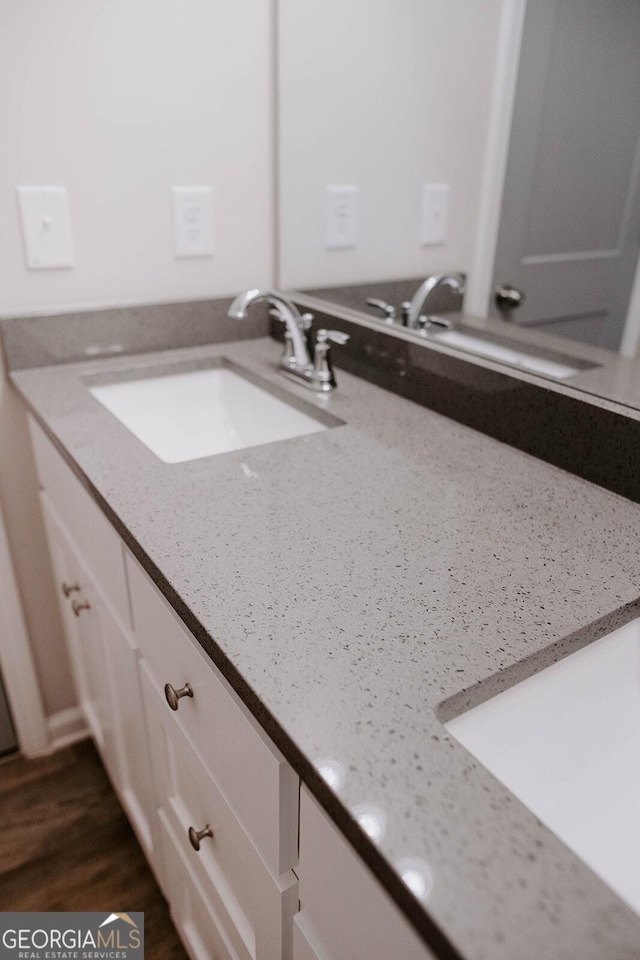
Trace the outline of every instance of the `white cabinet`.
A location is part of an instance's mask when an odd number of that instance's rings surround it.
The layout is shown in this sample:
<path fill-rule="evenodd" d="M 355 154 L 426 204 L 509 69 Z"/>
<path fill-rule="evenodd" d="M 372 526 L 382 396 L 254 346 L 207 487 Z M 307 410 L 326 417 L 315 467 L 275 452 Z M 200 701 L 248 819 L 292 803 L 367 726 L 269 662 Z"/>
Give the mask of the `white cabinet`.
<path fill-rule="evenodd" d="M 117 534 L 40 428 L 30 423 L 52 563 L 60 588 L 61 609 L 72 659 L 77 694 L 88 725 L 116 789 L 168 899 L 177 928 L 194 960 L 292 960 L 293 917 L 298 907 L 296 876 L 299 784 L 295 773 L 135 560 L 126 551 Z M 179 710 L 170 709 L 163 687 L 171 682 L 177 689 L 189 683 L 193 696 L 177 701 Z M 191 834 L 208 828 L 198 851 L 192 844 Z"/>
<path fill-rule="evenodd" d="M 137 664 L 139 656 L 133 635 L 94 579 L 71 534 L 66 528 L 46 492 L 41 492 L 41 501 L 51 558 L 58 587 L 61 611 L 69 648 L 78 698 L 86 721 L 109 774 L 147 855 L 152 856 L 153 847 L 151 823 L 155 808 Z M 124 618 L 129 619 L 128 604 Z"/>
<path fill-rule="evenodd" d="M 118 782 L 113 708 L 108 673 L 101 634 L 100 600 L 83 562 L 69 534 L 65 529 L 47 495 L 43 492 L 41 499 L 50 553 L 70 655 L 79 702 L 86 721 L 112 780 Z"/>
<path fill-rule="evenodd" d="M 168 883 L 166 894 L 171 906 L 172 917 L 186 948 L 193 960 L 237 960 L 237 956 L 219 927 L 218 920 L 207 901 L 206 896 L 190 873 L 184 854 L 167 825 L 163 823 L 161 818 L 161 842 L 166 860 L 172 864 L 173 868 L 167 878 Z"/>
<path fill-rule="evenodd" d="M 192 696 L 181 697 L 174 712 L 164 700 L 164 714 L 178 727 L 212 773 L 221 790 L 273 875 L 279 876 L 297 863 L 298 817 L 298 779 L 291 767 L 187 629 L 146 573 L 131 556 L 127 554 L 127 568 L 135 633 L 154 682 L 162 692 L 168 683 L 178 690 L 189 684 Z"/>
<path fill-rule="evenodd" d="M 269 960 L 273 957 L 291 959 L 291 920 L 298 907 L 297 878 L 291 869 L 280 876 L 273 876 L 207 767 L 182 730 L 166 701 L 163 689 L 158 685 L 148 664 L 142 660 L 142 683 L 159 808 L 164 857 L 162 872 L 165 887 L 170 890 L 178 871 L 184 885 L 193 890 L 192 903 L 203 897 L 225 951 L 221 955 L 240 960 Z M 176 924 L 187 922 L 175 914 Z M 261 785 L 257 782 L 253 788 L 259 793 Z"/>
<path fill-rule="evenodd" d="M 144 717 L 144 713 L 138 668 L 139 652 L 134 635 L 120 623 L 105 605 L 100 610 L 101 631 L 114 706 L 114 718 L 113 729 L 118 760 L 117 788 L 122 802 L 148 859 L 155 863 L 154 850 L 155 841 L 154 828 L 156 805 Z"/>
<path fill-rule="evenodd" d="M 143 656 L 140 672 L 158 810 L 159 833 L 163 856 L 159 872 L 184 942 L 194 941 L 194 911 L 214 925 L 205 935 L 218 945 L 216 955 L 241 960 L 289 960 L 292 956 L 292 919 L 298 907 L 297 878 L 292 869 L 297 862 L 298 780 L 291 768 L 137 562 L 128 554 L 126 561 L 134 626 Z M 184 894 L 177 909 L 171 892 L 178 871 Z M 206 832 L 196 851 L 189 836 L 201 831 Z M 176 700 L 166 693 L 168 684 L 175 691 Z"/>
<path fill-rule="evenodd" d="M 389 960 L 396 957 L 405 960 L 430 960 L 434 957 L 400 912 L 387 893 L 344 839 L 304 786 L 300 800 L 300 859 L 298 868 L 300 909 L 294 924 L 294 960 Z"/>
<path fill-rule="evenodd" d="M 92 498 L 35 421 L 29 416 L 29 426 L 39 482 L 55 510 L 60 523 L 71 536 L 84 567 L 93 577 L 106 601 L 124 623 L 130 626 L 129 600 L 123 558 L 123 545 L 118 535 Z"/>
<path fill-rule="evenodd" d="M 145 572 L 124 547 L 116 532 L 40 428 L 30 423 L 41 486 L 43 510 L 78 695 L 86 720 L 113 782 L 169 902 L 174 920 L 192 960 L 430 960 L 431 955 L 388 895 L 304 788 L 287 762 Z M 170 707 L 165 684 L 184 694 Z"/>

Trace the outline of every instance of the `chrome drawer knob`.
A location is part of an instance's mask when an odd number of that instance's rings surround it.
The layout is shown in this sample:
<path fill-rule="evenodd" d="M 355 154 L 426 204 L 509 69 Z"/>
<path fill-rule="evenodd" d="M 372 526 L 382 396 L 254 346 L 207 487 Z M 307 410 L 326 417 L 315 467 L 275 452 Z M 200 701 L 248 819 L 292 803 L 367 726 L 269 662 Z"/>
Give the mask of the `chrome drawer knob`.
<path fill-rule="evenodd" d="M 172 710 L 177 711 L 179 706 L 179 700 L 185 696 L 193 698 L 194 694 L 190 683 L 186 683 L 181 689 L 177 690 L 169 683 L 166 683 L 164 690 L 166 699 L 169 706 Z"/>
<path fill-rule="evenodd" d="M 64 596 L 68 598 L 72 592 L 80 592 L 80 587 L 78 583 L 67 584 L 65 581 L 61 585 L 61 589 Z"/>
<path fill-rule="evenodd" d="M 72 609 L 75 616 L 79 617 L 83 610 L 88 610 L 92 607 L 89 602 L 85 600 L 80 602 L 74 600 L 72 603 Z"/>
<path fill-rule="evenodd" d="M 208 824 L 201 830 L 197 832 L 194 827 L 190 827 L 188 831 L 189 840 L 194 850 L 199 851 L 201 841 L 206 837 L 213 838 L 213 832 Z"/>

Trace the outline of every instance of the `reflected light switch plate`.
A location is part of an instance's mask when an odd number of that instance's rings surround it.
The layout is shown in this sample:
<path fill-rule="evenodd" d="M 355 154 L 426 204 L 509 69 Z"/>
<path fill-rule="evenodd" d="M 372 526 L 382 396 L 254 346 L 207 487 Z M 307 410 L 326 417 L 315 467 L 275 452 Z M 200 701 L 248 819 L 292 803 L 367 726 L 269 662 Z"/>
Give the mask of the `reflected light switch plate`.
<path fill-rule="evenodd" d="M 66 268 L 73 266 L 74 262 L 68 197 L 66 187 L 41 187 L 16 187 L 18 198 L 27 265 L 29 269 L 43 269 Z"/>
<path fill-rule="evenodd" d="M 442 245 L 446 243 L 447 235 L 450 184 L 423 184 L 421 191 L 420 216 L 420 245 Z"/>
<path fill-rule="evenodd" d="M 326 249 L 344 249 L 356 247 L 357 231 L 357 212 L 358 190 L 357 186 L 326 186 L 326 207 L 325 240 Z"/>

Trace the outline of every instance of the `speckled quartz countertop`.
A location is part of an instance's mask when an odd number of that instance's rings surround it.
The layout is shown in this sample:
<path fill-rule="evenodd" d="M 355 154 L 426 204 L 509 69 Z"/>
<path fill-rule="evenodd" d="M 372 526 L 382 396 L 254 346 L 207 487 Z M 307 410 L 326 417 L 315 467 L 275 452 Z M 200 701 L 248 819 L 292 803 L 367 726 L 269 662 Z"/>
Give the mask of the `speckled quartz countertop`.
<path fill-rule="evenodd" d="M 321 399 L 274 372 L 279 349 L 270 339 L 19 371 L 11 376 L 26 402 L 83 478 L 111 520 L 327 810 L 420 930 L 430 938 L 434 923 L 452 947 L 469 960 L 603 960 L 640 957 L 640 919 L 446 732 L 441 722 L 640 614 L 639 506 L 341 371 L 338 391 Z M 175 465 L 163 464 L 89 395 L 83 376 L 97 370 L 113 374 L 151 364 L 166 365 L 223 356 L 343 420 L 345 424 L 314 435 Z M 414 856 L 429 864 L 434 882 L 427 905 L 419 905 L 398 878 L 397 863 Z M 367 839 L 348 812 L 359 804 L 371 804 L 386 814 L 386 831 L 376 845 Z M 329 759 L 343 766 L 344 778 L 334 792 L 316 772 Z"/>

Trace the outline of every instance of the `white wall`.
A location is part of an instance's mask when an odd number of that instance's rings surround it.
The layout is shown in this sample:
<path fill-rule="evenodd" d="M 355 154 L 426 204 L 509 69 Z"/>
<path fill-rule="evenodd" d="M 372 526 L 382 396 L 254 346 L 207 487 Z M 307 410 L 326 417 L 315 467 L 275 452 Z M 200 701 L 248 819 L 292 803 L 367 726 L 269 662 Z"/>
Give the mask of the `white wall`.
<path fill-rule="evenodd" d="M 313 0 L 280 0 L 278 32 L 280 135 L 280 210 L 281 222 L 280 285 L 287 287 L 317 286 L 420 275 L 439 270 L 469 270 L 473 250 L 502 0 Z M 357 184 L 359 188 L 359 239 L 355 250 L 324 250 L 324 192 L 326 184 Z M 446 246 L 421 247 L 419 243 L 419 189 L 422 182 L 451 183 L 449 235 Z"/>
<path fill-rule="evenodd" d="M 197 299 L 236 293 L 240 289 L 273 283 L 273 0 L 17 0 L 0 0 L 0 109 L 2 146 L 0 160 L 0 314 L 34 313 L 97 305 Z M 0 374 L 0 495 L 20 591 L 47 712 L 53 714 L 72 704 L 73 696 L 38 509 L 37 488 L 22 408 Z M 15 192 L 16 185 L 65 185 L 69 193 L 76 264 L 71 270 L 27 271 L 24 259 Z M 172 248 L 170 189 L 171 185 L 212 185 L 215 209 L 215 257 L 176 261 Z"/>
<path fill-rule="evenodd" d="M 274 282 L 274 101 L 272 85 L 274 0 L 1 0 L 0 37 L 2 145 L 0 161 L 0 314 L 43 312 L 98 305 L 198 299 Z M 280 0 L 282 284 L 319 285 L 468 268 L 474 233 L 501 0 Z M 72 702 L 37 512 L 37 492 L 21 407 L 0 378 L 0 495 L 48 713 L 56 712 Z M 29 271 L 25 267 L 15 191 L 17 185 L 65 185 L 69 192 L 76 263 L 71 270 Z M 216 250 L 214 258 L 175 260 L 172 251 L 170 186 L 211 183 L 214 191 Z M 356 251 L 324 252 L 324 185 L 331 182 L 360 184 L 360 244 Z M 419 185 L 427 180 L 452 184 L 450 238 L 446 247 L 421 248 L 417 242 Z"/>
<path fill-rule="evenodd" d="M 67 305 L 196 299 L 225 294 L 272 281 L 272 177 L 271 0 L 18 0 L 1 0 L 0 35 L 2 145 L 0 164 L 0 308 L 1 314 Z M 29 271 L 25 267 L 14 187 L 18 185 L 65 185 L 69 191 L 76 264 L 71 270 Z M 170 186 L 211 184 L 214 191 L 216 250 L 214 258 L 175 260 L 172 248 Z"/>

